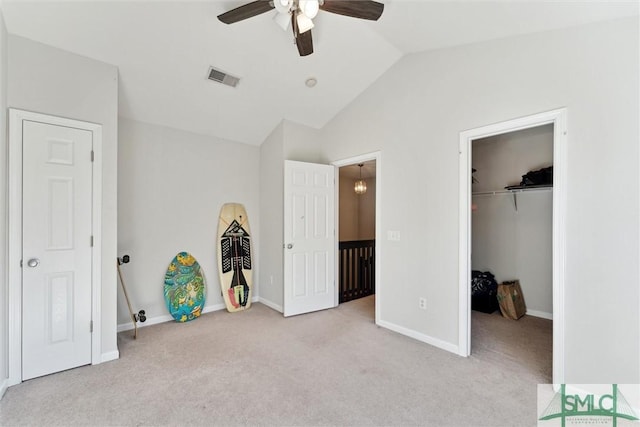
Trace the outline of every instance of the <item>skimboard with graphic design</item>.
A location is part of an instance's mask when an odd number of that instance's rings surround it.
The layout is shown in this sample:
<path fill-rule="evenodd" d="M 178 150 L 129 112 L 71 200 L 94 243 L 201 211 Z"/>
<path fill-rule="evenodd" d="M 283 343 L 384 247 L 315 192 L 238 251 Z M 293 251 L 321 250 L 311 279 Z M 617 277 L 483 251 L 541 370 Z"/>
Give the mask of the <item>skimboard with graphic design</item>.
<path fill-rule="evenodd" d="M 170 313 L 175 320 L 180 322 L 184 322 L 192 320 L 200 316 L 205 302 L 206 287 L 204 277 L 201 270 L 200 265 L 192 255 L 187 252 L 180 252 L 174 257 L 166 271 L 164 285 L 164 295 L 167 307 Z"/>
<path fill-rule="evenodd" d="M 217 254 L 220 279 L 223 297 L 228 311 L 233 312 L 249 309 L 251 302 L 253 281 L 252 283 L 251 237 L 248 218 L 244 205 L 236 203 L 226 203 L 221 209 L 218 228 L 218 243 Z"/>

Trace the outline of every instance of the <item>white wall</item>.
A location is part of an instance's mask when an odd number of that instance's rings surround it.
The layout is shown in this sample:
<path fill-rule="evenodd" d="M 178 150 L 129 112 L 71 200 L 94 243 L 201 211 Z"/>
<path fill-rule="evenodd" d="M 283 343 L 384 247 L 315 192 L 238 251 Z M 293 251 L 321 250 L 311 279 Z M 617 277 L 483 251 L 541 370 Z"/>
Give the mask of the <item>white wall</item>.
<path fill-rule="evenodd" d="M 11 35 L 8 40 L 8 82 L 7 103 L 9 107 L 102 124 L 103 142 L 102 165 L 103 169 L 102 210 L 102 271 L 101 318 L 102 331 L 101 344 L 103 361 L 118 357 L 116 338 L 116 272 L 114 266 L 117 241 L 117 132 L 118 72 L 115 66 L 64 51 L 20 37 Z"/>
<path fill-rule="evenodd" d="M 8 376 L 8 308 L 5 302 L 8 298 L 8 289 L 6 264 L 7 248 L 7 169 L 7 85 L 7 43 L 8 37 L 2 12 L 0 10 L 0 162 L 2 166 L 0 174 L 0 399 L 6 389 L 6 383 Z"/>
<path fill-rule="evenodd" d="M 310 127 L 286 120 L 282 122 L 283 130 L 283 153 L 285 160 L 290 160 L 317 163 L 327 163 L 326 159 L 323 158 L 320 147 L 320 135 L 319 131 Z"/>
<path fill-rule="evenodd" d="M 205 310 L 225 308 L 221 293 L 217 261 L 217 231 L 220 209 L 224 203 L 237 202 L 245 206 L 249 219 L 253 242 L 254 277 L 258 279 L 259 251 L 255 250 L 260 244 L 259 175 L 259 148 L 164 127 L 146 124 L 121 118 L 119 124 L 118 178 L 118 255 L 130 254 L 131 262 L 121 267 L 134 310 L 145 309 L 149 321 L 171 319 L 163 297 L 164 275 L 172 258 L 180 251 L 190 252 L 199 262 L 204 273 L 207 286 Z M 118 304 L 118 323 L 123 327 L 131 327 L 125 300 L 120 289 Z M 254 296 L 260 294 L 259 281 L 254 279 Z"/>
<path fill-rule="evenodd" d="M 322 154 L 333 161 L 381 149 L 382 205 L 382 231 L 400 230 L 401 241 L 379 241 L 382 251 L 380 299 L 380 319 L 390 326 L 455 351 L 458 343 L 458 179 L 459 133 L 465 130 L 562 107 L 568 110 L 567 192 L 565 313 L 566 323 L 566 381 L 576 383 L 640 383 L 639 361 L 639 233 L 638 116 L 639 66 L 638 17 L 410 55 L 401 60 L 325 127 L 322 133 Z M 427 299 L 427 310 L 418 309 L 418 297 Z"/>
<path fill-rule="evenodd" d="M 375 178 L 366 178 L 367 192 L 361 195 L 354 193 L 354 185 L 355 179 L 341 173 L 339 183 L 339 241 L 370 240 L 375 239 L 375 200 L 376 182 Z"/>
<path fill-rule="evenodd" d="M 261 250 L 260 277 L 260 301 L 278 311 L 283 311 L 283 280 L 284 276 L 283 265 L 283 240 L 284 236 L 283 221 L 284 197 L 283 193 L 284 179 L 284 161 L 289 160 L 322 163 L 319 145 L 319 132 L 306 126 L 284 120 L 272 132 L 260 147 L 260 202 L 262 229 L 260 252 Z"/>
<path fill-rule="evenodd" d="M 284 157 L 283 145 L 284 135 L 284 124 L 280 123 L 260 146 L 260 219 L 262 227 L 260 250 L 260 301 L 281 312 L 283 311 L 283 197 L 284 173 L 283 167 Z"/>
<path fill-rule="evenodd" d="M 472 192 L 503 190 L 506 185 L 519 185 L 523 175 L 530 171 L 553 165 L 553 125 L 545 125 L 510 133 L 494 136 L 473 141 L 472 152 L 472 167 L 477 170 L 473 175 L 479 181 L 472 184 Z"/>
<path fill-rule="evenodd" d="M 350 241 L 359 240 L 359 222 L 360 218 L 358 196 L 353 190 L 354 182 L 353 178 L 345 176 L 341 172 L 339 180 L 339 241 Z"/>
<path fill-rule="evenodd" d="M 499 283 L 508 280 L 519 279 L 527 308 L 529 313 L 549 318 L 552 312 L 552 191 L 546 190 L 542 192 L 527 192 L 517 194 L 517 211 L 512 195 L 501 193 L 497 195 L 479 195 L 471 198 L 477 208 L 472 214 L 472 248 L 471 257 L 472 269 L 492 272 Z M 507 185 L 520 184 L 522 175 L 530 171 L 553 165 L 553 125 L 547 125 L 473 141 L 472 154 L 472 167 L 478 170 L 473 174 L 479 181 L 473 184 L 473 192 L 502 190 Z"/>
<path fill-rule="evenodd" d="M 358 234 L 359 240 L 375 240 L 375 214 L 376 202 L 375 198 L 376 192 L 376 178 L 366 178 L 367 188 L 367 192 L 359 196 L 358 203 L 359 220 L 358 223 Z"/>
<path fill-rule="evenodd" d="M 517 195 L 518 211 L 514 207 L 512 195 L 484 196 L 473 197 L 473 202 L 477 205 L 477 209 L 472 215 L 472 269 L 492 272 L 499 283 L 508 280 L 519 279 L 526 306 L 529 314 L 550 318 L 553 312 L 552 299 L 552 191 L 521 193 Z"/>

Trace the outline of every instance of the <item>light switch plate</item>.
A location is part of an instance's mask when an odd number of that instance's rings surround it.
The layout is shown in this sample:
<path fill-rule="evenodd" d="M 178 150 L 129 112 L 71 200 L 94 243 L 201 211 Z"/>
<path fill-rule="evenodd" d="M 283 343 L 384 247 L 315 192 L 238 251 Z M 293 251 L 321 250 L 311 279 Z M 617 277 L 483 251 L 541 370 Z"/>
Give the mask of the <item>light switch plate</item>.
<path fill-rule="evenodd" d="M 389 230 L 387 235 L 389 241 L 400 241 L 400 233 L 399 231 L 395 231 Z"/>

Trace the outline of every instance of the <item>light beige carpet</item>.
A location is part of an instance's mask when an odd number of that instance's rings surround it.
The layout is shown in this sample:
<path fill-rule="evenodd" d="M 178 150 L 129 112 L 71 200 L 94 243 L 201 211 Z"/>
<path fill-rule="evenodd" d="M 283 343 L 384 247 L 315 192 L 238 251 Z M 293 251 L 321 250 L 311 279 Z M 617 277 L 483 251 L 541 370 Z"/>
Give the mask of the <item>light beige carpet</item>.
<path fill-rule="evenodd" d="M 536 425 L 536 384 L 550 381 L 551 355 L 551 322 L 527 317 L 516 322 L 494 315 L 473 313 L 473 356 L 463 358 L 376 326 L 373 322 L 373 296 L 341 305 L 335 309 L 284 319 L 282 315 L 260 304 L 240 313 L 214 312 L 186 324 L 166 323 L 141 329 L 135 342 L 128 331 L 119 335 L 120 360 L 99 365 L 83 367 L 29 381 L 9 389 L 0 403 L 0 425 L 216 425 L 220 426 L 237 425 L 484 425 L 489 426 Z"/>

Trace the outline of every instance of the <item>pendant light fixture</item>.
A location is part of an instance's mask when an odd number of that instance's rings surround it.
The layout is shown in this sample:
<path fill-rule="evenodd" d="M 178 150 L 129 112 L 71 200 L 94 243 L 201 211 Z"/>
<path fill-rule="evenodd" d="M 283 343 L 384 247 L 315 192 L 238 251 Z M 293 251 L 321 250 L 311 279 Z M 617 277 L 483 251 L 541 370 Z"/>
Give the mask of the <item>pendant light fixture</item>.
<path fill-rule="evenodd" d="M 360 169 L 359 180 L 356 181 L 354 185 L 354 190 L 356 194 L 360 195 L 366 193 L 367 189 L 367 187 L 366 183 L 362 178 L 362 169 L 363 165 L 362 163 L 358 164 L 358 165 Z"/>

